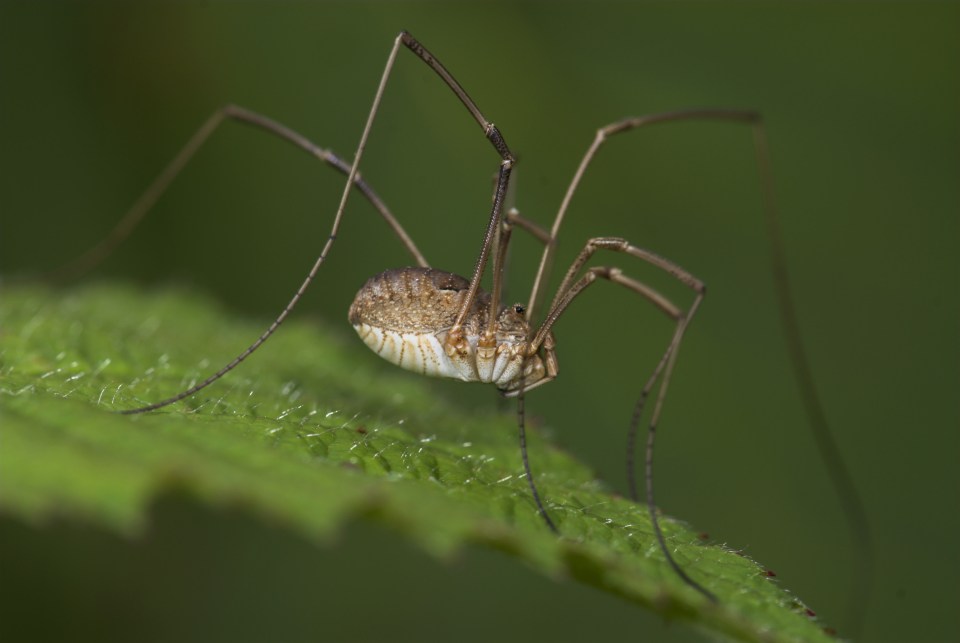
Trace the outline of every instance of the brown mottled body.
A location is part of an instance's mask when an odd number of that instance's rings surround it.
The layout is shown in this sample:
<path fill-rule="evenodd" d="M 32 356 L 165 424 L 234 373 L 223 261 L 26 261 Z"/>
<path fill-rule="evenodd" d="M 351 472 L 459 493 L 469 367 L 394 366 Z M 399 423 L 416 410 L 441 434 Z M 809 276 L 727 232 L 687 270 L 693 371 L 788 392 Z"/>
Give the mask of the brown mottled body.
<path fill-rule="evenodd" d="M 431 268 L 409 267 L 386 271 L 368 280 L 358 293 L 350 308 L 348 318 L 366 344 L 380 356 L 404 368 L 428 375 L 474 381 L 494 383 L 508 395 L 519 390 L 521 383 L 526 390 L 543 381 L 547 373 L 543 360 L 528 340 L 530 328 L 523 315 L 523 306 L 505 306 L 500 309 L 489 332 L 488 328 L 493 299 L 489 293 L 479 290 L 459 329 L 455 330 L 457 317 L 467 297 L 470 282 L 459 275 Z"/>

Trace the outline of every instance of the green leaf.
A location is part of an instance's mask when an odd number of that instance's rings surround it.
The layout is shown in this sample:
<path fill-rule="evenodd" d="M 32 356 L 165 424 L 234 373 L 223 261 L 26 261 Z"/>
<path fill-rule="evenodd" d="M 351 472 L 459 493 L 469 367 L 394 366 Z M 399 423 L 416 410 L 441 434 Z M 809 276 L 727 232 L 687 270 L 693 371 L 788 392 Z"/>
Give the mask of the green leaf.
<path fill-rule="evenodd" d="M 666 617 L 691 620 L 701 628 L 738 639 L 772 641 L 831 640 L 802 603 L 771 580 L 761 566 L 731 550 L 703 542 L 688 526 L 664 516 L 662 525 L 677 562 L 720 598 L 716 606 L 686 585 L 669 568 L 654 539 L 645 507 L 611 494 L 583 466 L 531 433 L 529 444 L 541 491 L 563 537 L 554 537 L 538 516 L 523 474 L 512 414 L 470 414 L 437 398 L 423 382 L 361 356 L 365 349 L 358 340 L 305 321 L 290 321 L 262 350 L 223 380 L 190 399 L 150 414 L 126 416 L 113 413 L 176 394 L 228 361 L 262 331 L 258 324 L 236 320 L 197 296 L 178 291 L 144 294 L 132 288 L 99 286 L 63 292 L 33 288 L 4 290 L 0 318 L 0 438 L 0 513 L 26 523 L 42 523 L 55 517 L 135 536 L 149 528 L 151 502 L 170 489 L 186 489 L 211 507 L 241 506 L 315 543 L 328 545 L 350 520 L 374 520 L 401 534 L 433 556 L 445 559 L 467 545 L 480 544 L 504 551 L 559 582 L 572 578 L 652 609 Z"/>

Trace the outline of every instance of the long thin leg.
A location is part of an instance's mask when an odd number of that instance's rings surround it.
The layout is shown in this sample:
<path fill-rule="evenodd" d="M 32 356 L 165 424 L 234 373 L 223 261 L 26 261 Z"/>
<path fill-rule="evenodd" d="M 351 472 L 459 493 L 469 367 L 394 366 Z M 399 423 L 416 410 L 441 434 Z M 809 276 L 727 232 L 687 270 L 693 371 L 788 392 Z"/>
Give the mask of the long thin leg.
<path fill-rule="evenodd" d="M 515 208 L 510 208 L 504 218 L 495 247 L 493 288 L 491 295 L 492 304 L 485 335 L 478 343 L 478 352 L 485 339 L 489 340 L 495 337 L 494 326 L 499 305 L 507 255 L 513 227 L 516 225 L 544 243 L 548 242 L 548 234 L 536 224 L 522 217 Z M 530 389 L 522 386 L 516 391 L 517 407 L 518 435 L 522 461 L 527 482 L 538 513 L 551 531 L 559 535 L 559 530 L 547 511 L 540 496 L 530 464 L 526 440 L 525 413 L 525 392 Z M 551 353 L 548 359 L 553 359 L 553 367 L 548 369 L 549 375 L 537 382 L 536 386 L 553 379 L 556 375 L 555 358 L 552 354 L 552 342 L 548 349 Z"/>
<path fill-rule="evenodd" d="M 494 277 L 491 291 L 492 313 L 488 318 L 487 333 L 492 335 L 496 320 L 496 313 L 499 309 L 505 282 L 506 265 L 510 240 L 515 226 L 529 233 L 535 238 L 543 243 L 548 243 L 548 233 L 536 224 L 522 217 L 514 207 L 506 212 L 494 246 L 495 253 L 493 271 Z"/>
<path fill-rule="evenodd" d="M 664 353 L 643 389 L 640 399 L 645 400 L 658 380 L 659 386 L 654 410 L 648 426 L 648 438 L 646 448 L 645 467 L 646 499 L 651 522 L 660 548 L 669 564 L 683 581 L 713 602 L 718 601 L 716 596 L 688 575 L 673 557 L 667 544 L 660 525 L 655 499 L 653 481 L 653 454 L 656 431 L 675 362 L 686 328 L 702 301 L 705 293 L 703 289 L 699 289 L 690 307 L 685 313 L 662 306 L 658 299 L 659 295 L 640 282 L 629 279 L 615 269 L 607 267 L 591 267 L 583 278 L 574 284 L 569 291 L 569 297 L 561 301 L 562 307 L 567 305 L 599 276 L 623 285 L 648 299 L 677 322 L 674 334 Z M 636 490 L 632 469 L 630 474 L 632 495 L 636 500 Z M 627 441 L 633 443 L 633 433 Z M 636 417 L 639 420 L 640 403 Z"/>
<path fill-rule="evenodd" d="M 348 174 L 351 167 L 330 151 L 319 146 L 297 132 L 265 116 L 236 105 L 225 105 L 212 114 L 193 135 L 163 171 L 150 185 L 105 237 L 94 246 L 75 259 L 43 275 L 44 279 L 57 280 L 79 277 L 96 266 L 109 256 L 134 230 L 193 157 L 219 127 L 228 119 L 255 127 L 286 141 L 344 174 Z M 355 176 L 354 184 L 391 227 L 418 265 L 428 268 L 428 263 L 409 235 L 377 194 L 360 176 Z"/>
<path fill-rule="evenodd" d="M 592 142 L 581 161 L 565 194 L 550 230 L 550 242 L 544 249 L 531 292 L 527 309 L 527 319 L 532 320 L 550 269 L 556 248 L 556 239 L 570 204 L 587 169 L 602 145 L 614 135 L 655 124 L 680 121 L 707 121 L 711 120 L 759 125 L 761 119 L 757 113 L 749 111 L 721 109 L 693 109 L 649 115 L 621 120 L 598 129 Z"/>
<path fill-rule="evenodd" d="M 834 437 L 816 387 L 797 319 L 782 240 L 765 128 L 760 114 L 752 111 L 721 109 L 693 109 L 626 119 L 600 128 L 578 167 L 562 201 L 550 231 L 550 241 L 545 246 L 531 292 L 526 312 L 528 320 L 532 320 L 549 272 L 556 246 L 556 239 L 567 210 L 587 168 L 602 145 L 611 136 L 657 123 L 704 120 L 746 124 L 752 128 L 759 174 L 762 186 L 763 214 L 771 249 L 771 266 L 777 286 L 777 300 L 793 370 L 804 408 L 820 455 L 846 518 L 856 553 L 855 575 L 857 579 L 850 599 L 857 631 L 862 625 L 872 585 L 874 557 L 871 533 L 863 502 Z M 645 398 L 642 394 L 637 405 L 628 440 L 632 445 Z"/>
<path fill-rule="evenodd" d="M 682 339 L 688 324 L 702 300 L 702 295 L 695 299 L 685 317 L 678 323 L 674 337 L 665 355 L 666 362 L 657 396 L 655 407 L 648 426 L 648 436 L 645 461 L 645 475 L 648 509 L 658 542 L 662 551 L 673 569 L 687 584 L 698 591 L 713 602 L 717 602 L 718 598 L 714 594 L 692 579 L 674 559 L 667 546 L 659 521 L 655 502 L 653 482 L 653 453 L 655 436 L 664 399 Z"/>
<path fill-rule="evenodd" d="M 521 216 L 515 208 L 508 210 L 505 220 L 514 226 L 522 229 L 530 234 L 539 241 L 544 244 L 550 243 L 551 239 L 548 232 L 537 224 Z"/>
<path fill-rule="evenodd" d="M 645 298 L 676 322 L 675 332 L 662 357 L 645 385 L 634 414 L 634 422 L 639 420 L 642 405 L 658 379 L 660 383 L 655 407 L 650 421 L 646 454 L 646 485 L 648 509 L 659 546 L 668 562 L 682 580 L 712 601 L 717 601 L 716 596 L 690 577 L 675 560 L 670 552 L 660 526 L 655 501 L 653 483 L 653 453 L 655 432 L 678 351 L 686 328 L 705 295 L 705 287 L 701 282 L 679 266 L 646 250 L 633 246 L 621 238 L 597 238 L 588 240 L 578 257 L 573 261 L 543 322 L 530 344 L 531 353 L 536 352 L 549 333 L 553 325 L 576 297 L 600 277 L 623 286 Z M 687 311 L 683 312 L 661 294 L 643 283 L 627 277 L 617 268 L 605 266 L 590 267 L 581 278 L 574 281 L 584 265 L 595 252 L 601 249 L 621 252 L 641 259 L 664 270 L 695 291 L 695 298 Z M 634 498 L 636 494 L 633 473 L 631 469 L 628 473 Z M 635 435 L 631 432 L 627 441 L 632 446 Z"/>
<path fill-rule="evenodd" d="M 287 318 L 312 282 L 327 256 L 336 238 L 350 194 L 359 174 L 359 166 L 401 43 L 436 72 L 467 108 L 484 130 L 486 137 L 501 156 L 501 161 L 491 214 L 468 294 L 453 329 L 448 334 L 448 338 L 455 335 L 467 313 L 472 306 L 479 288 L 479 283 L 501 220 L 504 200 L 514 159 L 498 129 L 483 117 L 476 105 L 442 64 L 408 33 L 404 31 L 397 36 L 390 51 L 356 151 L 329 235 L 317 259 L 306 277 L 280 314 L 254 342 L 226 365 L 199 383 L 178 394 L 155 403 L 121 412 L 126 414 L 141 413 L 157 409 L 187 398 L 218 380 L 238 365 L 263 344 Z M 197 145 L 210 134 L 206 132 Z"/>
<path fill-rule="evenodd" d="M 392 68 L 399 48 L 400 36 L 398 36 L 390 52 L 356 151 L 330 232 L 318 257 L 308 274 L 280 314 L 254 342 L 226 365 L 199 383 L 178 394 L 155 403 L 120 412 L 126 414 L 141 413 L 157 409 L 187 398 L 218 380 L 238 365 L 263 344 L 287 318 L 312 282 L 327 256 L 336 238 L 350 193 L 358 174 L 359 164 L 364 150 Z"/>
<path fill-rule="evenodd" d="M 577 295 L 598 277 L 603 277 L 626 286 L 645 297 L 660 309 L 674 319 L 679 319 L 682 315 L 679 309 L 665 297 L 646 285 L 623 275 L 619 268 L 591 267 L 579 281 L 572 283 L 582 267 L 596 251 L 602 249 L 625 253 L 640 259 L 663 270 L 696 292 L 698 300 L 705 295 L 705 287 L 703 283 L 678 265 L 649 251 L 632 245 L 625 238 L 601 237 L 588 240 L 568 271 L 549 310 L 530 343 L 529 352 L 533 353 L 537 351 L 554 324 Z"/>
<path fill-rule="evenodd" d="M 653 387 L 658 380 L 669 358 L 669 350 L 661 358 L 654 371 L 647 380 L 635 405 L 632 413 L 627 436 L 626 463 L 627 484 L 631 499 L 636 502 L 640 502 L 636 477 L 635 455 L 636 451 L 636 440 L 640 422 L 646 402 Z M 652 459 L 650 465 L 652 469 Z M 652 445 L 650 447 L 652 454 Z"/>
<path fill-rule="evenodd" d="M 494 339 L 493 347 L 495 348 L 495 329 L 499 311 L 502 294 L 505 267 L 513 226 L 511 219 L 507 215 L 499 228 L 494 246 L 493 285 L 491 292 L 491 305 L 484 336 Z M 509 212 L 515 214 L 514 210 Z"/>
<path fill-rule="evenodd" d="M 777 285 L 778 303 L 786 341 L 802 402 L 821 459 L 837 495 L 852 537 L 857 563 L 854 571 L 856 580 L 849 600 L 853 614 L 853 633 L 862 631 L 873 582 L 874 566 L 874 552 L 870 526 L 865 507 L 835 438 L 819 395 L 800 330 L 787 267 L 775 195 L 766 131 L 758 115 L 753 131 L 763 192 L 766 227 L 771 246 L 771 265 Z"/>
<path fill-rule="evenodd" d="M 405 31 L 398 36 L 398 41 L 402 43 L 428 65 L 444 82 L 459 99 L 482 128 L 486 137 L 491 143 L 501 158 L 490 217 L 468 290 L 454 323 L 447 336 L 448 350 L 469 350 L 461 330 L 462 324 L 473 305 L 480 286 L 480 281 L 488 260 L 492 245 L 498 236 L 498 229 L 501 224 L 505 198 L 508 189 L 512 167 L 516 160 L 496 126 L 484 117 L 476 104 L 457 81 L 433 55 L 409 33 Z M 498 283 L 502 276 L 495 272 L 493 279 Z M 499 284 L 495 282 L 494 289 L 500 291 Z"/>
<path fill-rule="evenodd" d="M 526 478 L 539 514 L 552 532 L 559 534 L 558 529 L 546 510 L 543 504 L 535 483 L 533 474 L 530 466 L 526 442 L 525 417 L 524 392 L 522 387 L 517 396 L 518 422 L 518 429 L 521 454 L 523 464 Z"/>

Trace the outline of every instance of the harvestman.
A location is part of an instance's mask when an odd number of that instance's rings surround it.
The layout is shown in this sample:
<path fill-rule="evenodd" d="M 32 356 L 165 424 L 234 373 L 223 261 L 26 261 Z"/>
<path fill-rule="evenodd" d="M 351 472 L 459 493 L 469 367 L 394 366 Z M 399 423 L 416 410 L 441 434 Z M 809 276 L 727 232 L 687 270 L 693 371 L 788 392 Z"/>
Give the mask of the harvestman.
<path fill-rule="evenodd" d="M 762 185 L 765 217 L 773 249 L 773 269 L 778 282 L 779 303 L 797 378 L 817 440 L 859 540 L 865 542 L 865 520 L 853 487 L 829 433 L 803 352 L 789 291 L 774 202 L 766 139 L 760 115 L 751 111 L 719 109 L 692 109 L 625 119 L 600 128 L 573 176 L 549 232 L 521 216 L 515 209 L 505 210 L 504 203 L 516 159 L 498 128 L 485 118 L 474 101 L 440 62 L 407 32 L 401 32 L 394 41 L 352 163 L 348 164 L 296 132 L 264 116 L 231 104 L 218 110 L 203 125 L 103 241 L 57 274 L 83 272 L 111 252 L 134 228 L 218 125 L 229 119 L 257 127 L 283 139 L 348 176 L 328 238 L 315 264 L 282 312 L 250 346 L 214 374 L 175 396 L 121 413 L 132 414 L 155 410 L 193 395 L 225 375 L 262 345 L 288 316 L 322 266 L 336 238 L 352 188 L 357 189 L 383 217 L 412 256 L 418 266 L 384 271 L 366 282 L 350 307 L 349 320 L 367 345 L 384 358 L 404 368 L 427 375 L 495 384 L 504 396 L 517 398 L 519 438 L 524 470 L 537 510 L 550 530 L 560 533 L 544 506 L 534 481 L 525 446 L 524 393 L 553 380 L 560 372 L 552 327 L 577 296 L 599 279 L 605 279 L 648 301 L 676 323 L 672 338 L 643 387 L 633 413 L 628 435 L 628 475 L 632 499 L 639 501 L 633 457 L 640 419 L 648 396 L 655 392 L 645 451 L 646 502 L 659 547 L 672 568 L 689 585 L 714 602 L 716 596 L 693 579 L 674 560 L 662 534 L 655 505 L 652 478 L 654 435 L 684 332 L 706 294 L 703 283 L 675 263 L 617 237 L 590 238 L 567 271 L 540 323 L 534 323 L 536 309 L 551 267 L 559 231 L 572 198 L 597 151 L 609 137 L 649 125 L 674 121 L 709 120 L 743 124 L 752 127 Z M 389 77 L 401 45 L 430 67 L 468 110 L 500 158 L 491 211 L 471 279 L 431 268 L 403 227 L 359 173 L 358 168 Z M 526 231 L 543 243 L 544 248 L 527 305 L 500 305 L 506 253 L 514 226 Z M 684 310 L 650 287 L 612 266 L 585 266 L 596 251 L 620 252 L 662 269 L 692 291 L 693 302 Z M 491 293 L 484 292 L 479 285 L 492 254 L 493 260 Z"/>

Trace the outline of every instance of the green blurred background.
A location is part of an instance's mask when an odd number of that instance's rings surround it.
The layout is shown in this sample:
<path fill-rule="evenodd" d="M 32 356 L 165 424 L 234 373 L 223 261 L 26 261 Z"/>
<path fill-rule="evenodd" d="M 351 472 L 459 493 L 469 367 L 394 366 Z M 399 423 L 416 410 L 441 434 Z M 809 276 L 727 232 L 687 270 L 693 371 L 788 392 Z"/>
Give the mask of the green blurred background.
<path fill-rule="evenodd" d="M 765 114 L 800 320 L 821 394 L 868 510 L 877 546 L 876 581 L 863 640 L 945 640 L 957 638 L 958 374 L 957 220 L 960 213 L 960 10 L 953 4 L 490 3 L 4 3 L 0 7 L 0 272 L 8 276 L 48 269 L 98 240 L 215 107 L 230 101 L 273 117 L 348 158 L 354 150 L 388 50 L 399 28 L 408 29 L 445 62 L 519 155 L 513 200 L 529 219 L 549 221 L 595 128 L 625 116 L 698 106 L 755 108 Z M 621 235 L 680 263 L 708 283 L 710 294 L 684 345 L 664 417 L 657 456 L 658 502 L 667 511 L 762 562 L 843 635 L 849 632 L 852 543 L 802 417 L 778 326 L 749 131 L 736 125 L 678 124 L 622 136 L 604 149 L 573 204 L 557 264 L 563 267 L 589 235 Z M 559 640 L 603 639 L 688 640 L 695 634 L 592 590 L 547 582 L 492 552 L 470 551 L 454 566 L 439 565 L 372 526 L 356 526 L 340 546 L 319 551 L 242 515 L 219 516 L 173 500 L 158 510 L 157 528 L 148 541 L 127 544 L 77 526 L 3 526 L 2 533 L 50 554 L 29 575 L 67 622 L 96 629 L 100 638 L 306 638 L 335 626 L 336 638 Z M 268 135 L 230 124 L 220 130 L 133 238 L 90 278 L 193 285 L 243 315 L 269 319 L 280 309 L 316 257 L 339 198 L 343 179 Z M 363 172 L 402 220 L 434 266 L 468 274 L 477 253 L 498 158 L 456 100 L 424 66 L 402 51 L 366 154 Z M 609 285 L 599 285 L 557 324 L 561 378 L 530 396 L 528 405 L 555 441 L 586 461 L 614 488 L 623 490 L 623 433 L 634 399 L 672 329 L 650 306 Z M 351 296 L 369 275 L 410 261 L 370 208 L 355 198 L 329 262 L 297 314 L 323 318 L 344 334 Z M 94 596 L 113 597 L 120 586 L 144 598 L 128 625 L 101 622 Z M 536 243 L 517 240 L 508 297 L 524 301 L 534 268 Z M 479 409 L 498 404 L 492 389 L 435 381 L 436 394 Z M 617 256 L 607 259 L 685 302 L 688 293 L 644 267 Z M 201 588 L 188 582 L 200 559 L 214 582 Z M 146 579 L 109 571 L 131 565 Z"/>

